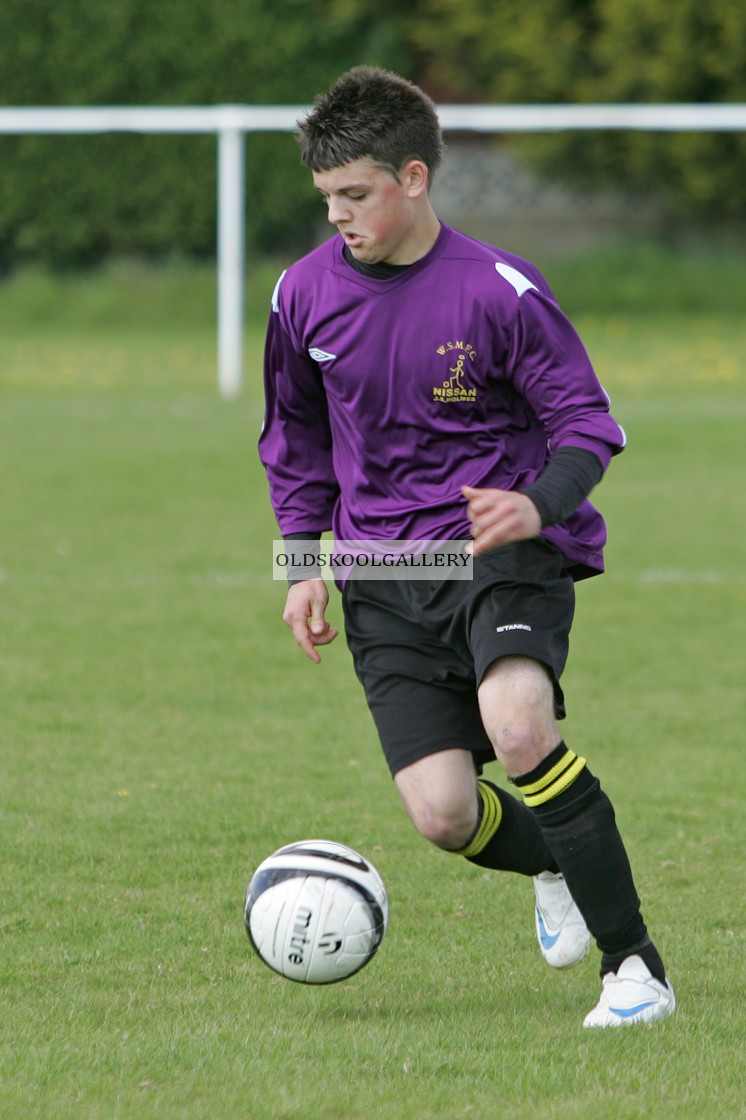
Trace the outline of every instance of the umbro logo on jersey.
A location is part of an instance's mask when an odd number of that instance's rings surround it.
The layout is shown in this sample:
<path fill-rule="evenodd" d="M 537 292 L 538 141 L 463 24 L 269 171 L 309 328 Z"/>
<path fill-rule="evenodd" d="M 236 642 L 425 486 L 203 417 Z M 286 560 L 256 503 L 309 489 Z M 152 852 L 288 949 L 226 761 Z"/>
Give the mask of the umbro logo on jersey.
<path fill-rule="evenodd" d="M 508 624 L 496 627 L 496 632 L 500 633 L 519 630 L 532 632 L 532 628 L 530 625 L 517 623 L 515 624 Z"/>
<path fill-rule="evenodd" d="M 315 347 L 309 349 L 309 354 L 313 360 L 319 363 L 329 361 L 336 360 L 336 355 Z"/>

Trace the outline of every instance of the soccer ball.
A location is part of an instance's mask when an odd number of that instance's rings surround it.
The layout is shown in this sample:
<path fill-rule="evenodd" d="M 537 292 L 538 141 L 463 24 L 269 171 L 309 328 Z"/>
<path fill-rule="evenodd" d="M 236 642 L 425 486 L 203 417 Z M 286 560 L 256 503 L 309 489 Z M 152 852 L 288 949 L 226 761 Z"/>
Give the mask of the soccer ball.
<path fill-rule="evenodd" d="M 385 884 L 375 867 L 361 854 L 341 843 L 322 839 L 300 841 L 280 848 L 258 866 L 248 886 L 244 914 L 245 926 L 253 948 L 264 963 L 283 976 L 302 983 L 318 985 L 340 981 L 359 971 L 376 953 L 387 929 L 389 910 Z"/>

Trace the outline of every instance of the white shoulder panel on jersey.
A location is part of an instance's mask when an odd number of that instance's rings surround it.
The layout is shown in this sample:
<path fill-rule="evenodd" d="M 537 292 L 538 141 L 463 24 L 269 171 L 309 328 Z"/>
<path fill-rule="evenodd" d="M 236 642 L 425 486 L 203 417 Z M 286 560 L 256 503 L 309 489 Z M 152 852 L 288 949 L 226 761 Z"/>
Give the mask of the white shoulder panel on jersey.
<path fill-rule="evenodd" d="M 538 291 L 537 286 L 516 269 L 504 263 L 496 262 L 495 267 L 496 271 L 507 281 L 513 286 L 516 292 L 519 297 L 529 290 L 534 290 Z"/>
<path fill-rule="evenodd" d="M 622 449 L 626 449 L 628 440 L 626 432 L 623 426 L 617 423 L 617 426 L 620 432 L 622 440 Z M 606 398 L 609 409 L 611 409 L 612 404 L 610 395 L 609 394 L 603 385 L 600 385 L 601 390 Z"/>
<path fill-rule="evenodd" d="M 272 309 L 275 313 L 279 312 L 279 290 L 287 270 L 284 270 L 280 276 L 274 288 L 271 301 Z"/>

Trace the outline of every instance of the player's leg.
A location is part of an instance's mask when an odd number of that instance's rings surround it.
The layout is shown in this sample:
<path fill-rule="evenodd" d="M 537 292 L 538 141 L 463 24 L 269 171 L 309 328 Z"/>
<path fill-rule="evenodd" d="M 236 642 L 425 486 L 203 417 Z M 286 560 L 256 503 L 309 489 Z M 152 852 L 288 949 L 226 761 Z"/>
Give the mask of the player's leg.
<path fill-rule="evenodd" d="M 423 836 L 444 849 L 459 852 L 482 866 L 532 876 L 557 867 L 532 814 L 510 793 L 476 777 L 477 765 L 494 760 L 494 751 L 483 727 L 476 696 L 476 685 L 467 647 L 461 653 L 451 644 L 441 643 L 412 616 L 411 597 L 397 584 L 373 584 L 361 581 L 347 585 L 343 598 L 347 641 L 390 769 L 413 824 Z"/>
<path fill-rule="evenodd" d="M 578 758 L 562 741 L 554 720 L 555 689 L 545 665 L 527 657 L 515 656 L 496 660 L 484 675 L 478 692 L 483 721 L 496 753 L 509 778 L 519 788 L 565 878 L 574 899 L 602 953 L 601 974 L 617 983 L 620 975 L 630 974 L 626 989 L 634 993 L 632 1002 L 616 989 L 623 1006 L 614 1012 L 608 1005 L 606 985 L 596 1019 L 586 1025 L 606 1025 L 662 1017 L 674 1009 L 673 994 L 666 982 L 663 963 L 646 930 L 625 847 L 616 825 L 613 807 L 583 758 Z"/>
<path fill-rule="evenodd" d="M 534 877 L 537 900 L 537 936 L 546 962 L 557 968 L 573 967 L 587 952 L 590 940 L 585 924 L 575 907 L 554 860 L 532 815 L 521 802 L 490 782 L 476 776 L 473 754 L 463 750 L 448 750 L 425 756 L 395 773 L 394 780 L 408 814 L 418 832 L 436 846 L 463 856 L 477 865 L 494 870 L 503 870 Z"/>
<path fill-rule="evenodd" d="M 617 953 L 628 954 L 644 944 L 647 934 L 624 845 L 617 830 L 611 805 L 582 758 L 578 758 L 563 742 L 553 717 L 553 686 L 545 666 L 527 657 L 504 657 L 494 663 L 483 678 L 478 694 L 484 725 L 509 779 L 520 789 L 568 883 L 570 890 L 605 956 L 602 971 L 615 971 Z M 662 963 L 651 955 L 651 971 L 662 970 Z"/>
<path fill-rule="evenodd" d="M 388 675 L 384 695 L 369 681 L 368 701 L 394 781 L 408 815 L 420 835 L 442 849 L 459 854 L 485 868 L 533 876 L 558 868 L 533 814 L 515 796 L 477 775 L 475 757 L 484 758 L 484 747 L 488 745 L 474 695 L 426 682 Z M 453 743 L 468 743 L 469 749 L 458 746 Z"/>
<path fill-rule="evenodd" d="M 419 833 L 433 844 L 443 849 L 455 851 L 465 848 L 476 832 L 479 815 L 475 765 L 472 754 L 464 749 L 451 749 L 427 755 L 397 771 L 394 775 L 394 781 L 410 819 Z"/>
<path fill-rule="evenodd" d="M 410 818 L 420 833 L 436 845 L 461 855 L 482 867 L 533 876 L 536 897 L 535 924 L 541 950 L 547 963 L 558 968 L 570 967 L 584 957 L 591 939 L 533 815 L 517 797 L 483 779 L 476 780 L 477 764 L 494 760 L 494 752 L 485 731 L 479 710 L 471 653 L 463 627 L 450 634 L 448 642 L 435 641 L 432 626 L 423 627 L 412 607 L 419 599 L 399 586 L 350 584 L 343 595 L 347 640 L 390 768 Z M 440 616 L 450 623 L 459 605 L 449 596 L 440 605 Z"/>

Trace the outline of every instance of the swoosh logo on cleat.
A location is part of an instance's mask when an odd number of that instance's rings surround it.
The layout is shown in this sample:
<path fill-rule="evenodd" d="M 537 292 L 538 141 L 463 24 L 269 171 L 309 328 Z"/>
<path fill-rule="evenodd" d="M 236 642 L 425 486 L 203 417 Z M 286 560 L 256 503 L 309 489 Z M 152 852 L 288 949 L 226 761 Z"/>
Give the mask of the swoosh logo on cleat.
<path fill-rule="evenodd" d="M 610 1012 L 622 1018 L 629 1018 L 654 1005 L 659 1001 L 656 1000 L 651 1000 L 640 1004 L 628 1009 L 619 1009 L 610 1007 Z"/>
<path fill-rule="evenodd" d="M 550 935 L 546 930 L 541 913 L 537 909 L 537 917 L 539 926 L 540 938 L 542 946 L 547 950 L 552 948 L 555 944 L 560 936 L 560 932 L 554 935 Z"/>

